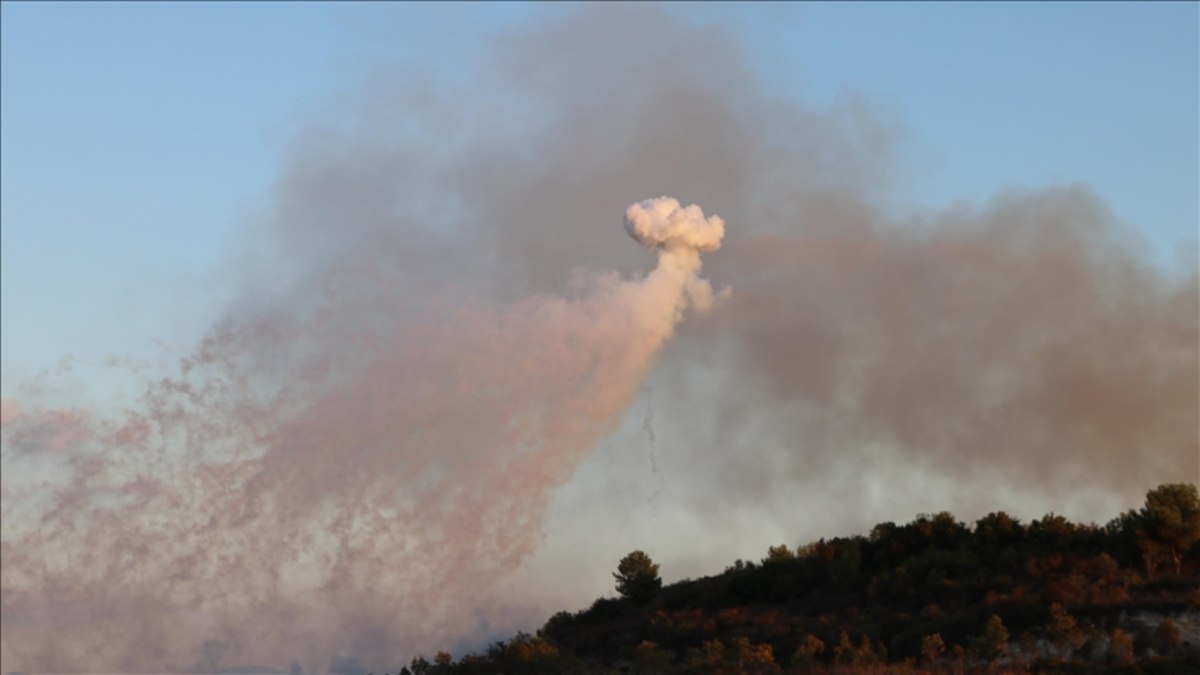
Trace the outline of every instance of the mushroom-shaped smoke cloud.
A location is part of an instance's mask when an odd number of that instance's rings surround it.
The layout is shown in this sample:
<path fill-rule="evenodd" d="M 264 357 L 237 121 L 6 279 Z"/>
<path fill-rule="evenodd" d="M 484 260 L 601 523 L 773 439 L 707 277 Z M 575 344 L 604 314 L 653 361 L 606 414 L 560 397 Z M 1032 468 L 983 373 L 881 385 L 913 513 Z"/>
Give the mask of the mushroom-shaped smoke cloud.
<path fill-rule="evenodd" d="M 645 246 L 669 248 L 682 247 L 708 252 L 718 250 L 724 235 L 724 220 L 718 216 L 705 217 L 700 207 L 695 204 L 683 208 L 675 198 L 663 197 L 646 200 L 630 206 L 626 212 L 626 229 L 632 237 Z"/>
<path fill-rule="evenodd" d="M 724 220 L 715 214 L 706 218 L 701 208 L 695 204 L 684 207 L 674 198 L 664 196 L 658 198 L 645 200 L 632 205 L 626 210 L 625 223 L 626 229 L 633 238 L 646 247 L 659 249 L 659 266 L 655 274 L 671 275 L 684 291 L 687 302 L 698 311 L 703 312 L 712 308 L 716 301 L 728 295 L 728 288 L 715 297 L 709 282 L 698 277 L 702 264 L 698 253 L 718 250 L 724 235 Z"/>

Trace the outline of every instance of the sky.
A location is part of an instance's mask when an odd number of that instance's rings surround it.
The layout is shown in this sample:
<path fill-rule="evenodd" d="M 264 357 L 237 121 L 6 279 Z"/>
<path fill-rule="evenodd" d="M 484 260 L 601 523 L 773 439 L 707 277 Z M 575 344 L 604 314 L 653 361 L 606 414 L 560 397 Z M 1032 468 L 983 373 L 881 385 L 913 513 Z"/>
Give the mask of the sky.
<path fill-rule="evenodd" d="M 471 648 L 611 591 L 608 572 L 629 549 L 650 550 L 669 580 L 718 572 L 733 559 L 946 509 L 969 520 L 1001 507 L 1028 520 L 1050 510 L 1103 522 L 1167 478 L 1197 476 L 1197 236 L 1200 223 L 1200 10 L 1187 3 L 673 4 L 660 7 L 513 4 L 11 3 L 0 4 L 0 393 L 4 398 L 5 588 L 4 655 L 31 669 L 72 671 L 86 652 L 118 672 L 295 662 L 312 672 L 344 656 L 376 669 L 418 649 Z M 248 636 L 246 623 L 301 614 L 312 618 L 291 633 Z M 97 617 L 67 649 L 30 637 L 63 632 L 66 615 Z M 156 652 L 142 649 L 146 615 L 161 616 Z M 87 573 L 71 562 L 90 548 L 108 571 Z M 59 514 L 39 534 L 18 526 L 45 512 Z M 252 562 L 284 569 L 272 592 Z M 127 557 L 140 543 L 158 552 L 149 563 Z M 70 533 L 82 518 L 95 538 L 81 544 Z M 133 591 L 110 579 L 151 579 Z"/>
<path fill-rule="evenodd" d="M 540 11 L 523 5 L 437 9 L 431 7 L 253 3 L 233 8 L 181 3 L 166 7 L 129 4 L 9 3 L 3 13 L 3 308 L 4 390 L 70 354 L 86 365 L 117 355 L 131 359 L 158 338 L 180 349 L 205 325 L 194 316 L 214 311 L 212 296 L 222 293 L 220 260 L 269 195 L 282 152 L 317 108 L 334 108 L 383 63 L 419 63 L 446 79 L 470 79 L 472 35 Z M 720 22 L 737 31 L 754 73 L 774 95 L 818 102 L 863 95 L 898 129 L 906 167 L 889 197 L 910 208 L 943 207 L 961 201 L 977 203 L 1006 188 L 1082 183 L 1093 188 L 1164 265 L 1195 254 L 1198 217 L 1196 8 L 1190 5 L 1117 3 L 1007 7 L 1001 2 L 952 5 L 817 4 L 700 7 L 676 10 L 686 20 Z"/>

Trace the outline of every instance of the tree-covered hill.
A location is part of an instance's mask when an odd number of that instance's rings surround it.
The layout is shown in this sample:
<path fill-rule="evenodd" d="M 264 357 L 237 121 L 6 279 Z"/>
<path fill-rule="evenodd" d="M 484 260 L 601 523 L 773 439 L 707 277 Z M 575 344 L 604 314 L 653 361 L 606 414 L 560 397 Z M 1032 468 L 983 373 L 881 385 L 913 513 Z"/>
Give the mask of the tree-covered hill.
<path fill-rule="evenodd" d="M 661 586 L 657 565 L 641 550 L 624 557 L 614 575 L 620 597 L 598 599 L 586 611 L 557 613 L 534 635 L 523 634 L 457 660 L 442 652 L 431 662 L 418 656 L 402 673 L 781 673 L 823 671 L 861 672 L 1022 671 L 1200 672 L 1200 498 L 1195 484 L 1170 484 L 1150 491 L 1142 508 L 1122 514 L 1104 526 L 1077 524 L 1052 514 L 1025 524 L 1000 511 L 967 525 L 948 513 L 923 515 L 908 524 L 880 523 L 868 535 L 824 539 L 793 549 L 786 545 L 771 547 L 759 562 L 737 561 L 719 575 Z"/>

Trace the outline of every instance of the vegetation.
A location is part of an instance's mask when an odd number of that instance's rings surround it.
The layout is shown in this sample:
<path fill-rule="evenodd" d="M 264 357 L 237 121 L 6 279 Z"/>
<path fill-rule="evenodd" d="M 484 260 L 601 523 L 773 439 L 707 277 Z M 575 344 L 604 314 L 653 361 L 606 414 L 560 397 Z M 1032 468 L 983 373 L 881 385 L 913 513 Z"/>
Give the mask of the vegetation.
<path fill-rule="evenodd" d="M 616 589 L 621 596 L 630 600 L 639 605 L 644 604 L 656 596 L 663 586 L 658 572 L 659 566 L 653 562 L 647 554 L 639 550 L 635 550 L 623 558 L 619 563 L 617 572 L 613 575 L 617 582 Z"/>
<path fill-rule="evenodd" d="M 1194 484 L 1175 484 L 1152 489 L 1142 509 L 1125 513 L 1103 527 L 1077 524 L 1052 514 L 1026 524 L 1002 512 L 989 514 L 970 527 L 946 513 L 923 515 L 904 525 L 880 523 L 868 535 L 825 539 L 798 547 L 772 546 L 760 562 L 737 561 L 720 575 L 663 586 L 656 565 L 645 552 L 635 550 L 620 561 L 615 575 L 619 598 L 598 599 L 585 611 L 555 614 L 534 636 L 523 634 L 456 661 L 441 653 L 433 664 L 419 658 L 402 671 L 413 675 L 465 673 L 708 673 L 1049 671 L 1060 672 L 1200 672 L 1200 499 Z"/>

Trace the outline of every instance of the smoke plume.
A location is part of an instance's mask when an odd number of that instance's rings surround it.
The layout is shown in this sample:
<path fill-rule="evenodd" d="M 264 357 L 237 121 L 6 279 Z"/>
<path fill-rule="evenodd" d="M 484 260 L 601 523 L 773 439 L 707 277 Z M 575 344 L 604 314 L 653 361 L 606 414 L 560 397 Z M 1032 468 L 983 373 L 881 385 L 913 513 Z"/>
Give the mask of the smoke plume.
<path fill-rule="evenodd" d="M 6 507 L 4 550 L 4 660 L 57 671 L 96 669 L 127 672 L 169 668 L 210 669 L 223 663 L 256 663 L 285 652 L 318 669 L 341 650 L 367 663 L 399 663 L 405 654 L 472 621 L 468 609 L 487 601 L 489 585 L 518 567 L 534 546 L 551 488 L 564 483 L 595 442 L 615 428 L 657 355 L 690 305 L 712 306 L 709 285 L 699 277 L 700 253 L 720 246 L 722 220 L 663 197 L 629 207 L 630 233 L 650 247 L 637 228 L 670 226 L 673 238 L 659 250 L 658 266 L 643 278 L 595 277 L 573 298 L 538 296 L 504 307 L 458 299 L 434 301 L 409 323 L 386 317 L 339 361 L 303 344 L 337 330 L 319 311 L 307 318 L 224 326 L 209 337 L 176 377 L 158 382 L 122 421 L 96 420 L 81 410 L 23 408 L 5 401 L 5 451 L 22 456 L 66 455 L 70 478 L 23 497 L 48 502 L 40 518 Z M 280 353 L 292 352 L 283 369 L 266 364 Z"/>
<path fill-rule="evenodd" d="M 1148 487 L 1200 474 L 1198 359 L 1200 293 L 1195 270 L 1158 267 L 1086 185 L 1002 192 L 990 202 L 920 215 L 888 207 L 898 183 L 897 126 L 865 96 L 850 92 L 823 106 L 779 96 L 744 63 L 737 41 L 717 27 L 684 23 L 661 7 L 585 7 L 499 31 L 465 84 L 451 78 L 436 87 L 409 63 L 370 83 L 359 104 L 339 106 L 292 146 L 266 215 L 229 269 L 241 292 L 192 352 L 121 415 L 24 394 L 2 404 L 4 470 L 0 650 L 6 669 L 145 672 L 261 664 L 321 671 L 343 656 L 377 671 L 398 667 L 415 653 L 482 643 L 609 590 L 609 570 L 644 534 L 645 508 L 675 534 L 654 539 L 667 574 L 708 573 L 788 538 L 833 534 L 944 507 L 966 518 L 984 508 L 1034 509 L 1070 501 L 1067 515 L 1098 519 L 1137 502 Z M 648 379 L 654 385 L 654 469 L 669 478 L 648 507 L 637 478 L 650 471 L 624 416 Z M 668 197 L 633 203 L 625 214 L 626 231 L 658 257 L 654 268 L 611 227 L 615 210 L 649 193 L 678 195 L 732 219 L 736 228 Z M 716 292 L 701 275 L 701 253 L 720 247 L 706 273 L 734 290 Z"/>

